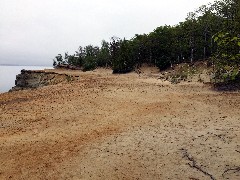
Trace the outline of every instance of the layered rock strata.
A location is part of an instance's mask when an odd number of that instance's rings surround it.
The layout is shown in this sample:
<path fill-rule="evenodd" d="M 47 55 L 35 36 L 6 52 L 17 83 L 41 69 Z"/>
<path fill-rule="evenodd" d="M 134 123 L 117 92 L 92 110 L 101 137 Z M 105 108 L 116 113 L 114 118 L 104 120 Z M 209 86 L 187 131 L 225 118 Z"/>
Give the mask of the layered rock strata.
<path fill-rule="evenodd" d="M 57 84 L 63 82 L 67 82 L 72 81 L 79 78 L 79 76 L 75 76 L 53 72 L 49 72 L 42 70 L 21 70 L 21 73 L 16 76 L 15 85 L 10 91 L 23 90 L 23 89 L 36 88 L 48 85 L 52 85 Z"/>

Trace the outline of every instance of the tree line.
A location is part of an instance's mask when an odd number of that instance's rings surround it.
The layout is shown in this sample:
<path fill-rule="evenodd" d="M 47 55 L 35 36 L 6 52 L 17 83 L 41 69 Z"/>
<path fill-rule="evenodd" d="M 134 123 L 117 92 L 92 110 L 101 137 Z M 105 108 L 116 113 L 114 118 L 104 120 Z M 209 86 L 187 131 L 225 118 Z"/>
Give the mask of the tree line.
<path fill-rule="evenodd" d="M 213 65 L 215 77 L 216 81 L 227 81 L 239 79 L 240 75 L 239 71 L 240 69 L 240 6 L 239 0 L 219 0 L 200 7 L 195 11 L 190 13 L 189 12 L 185 21 L 173 26 L 166 25 L 158 27 L 148 34 L 137 34 L 132 38 L 128 40 L 124 38 L 112 37 L 110 41 L 102 41 L 101 47 L 90 45 L 84 47 L 80 46 L 73 56 L 66 53 L 64 57 L 60 54 L 56 56 L 53 62 L 54 66 L 62 65 L 66 64 L 78 67 L 85 71 L 94 69 L 97 67 L 111 67 L 115 73 L 123 73 L 131 71 L 135 68 L 141 66 L 142 63 L 148 63 L 156 66 L 161 70 L 168 68 L 175 64 L 186 62 L 191 63 L 201 60 L 206 60 Z"/>

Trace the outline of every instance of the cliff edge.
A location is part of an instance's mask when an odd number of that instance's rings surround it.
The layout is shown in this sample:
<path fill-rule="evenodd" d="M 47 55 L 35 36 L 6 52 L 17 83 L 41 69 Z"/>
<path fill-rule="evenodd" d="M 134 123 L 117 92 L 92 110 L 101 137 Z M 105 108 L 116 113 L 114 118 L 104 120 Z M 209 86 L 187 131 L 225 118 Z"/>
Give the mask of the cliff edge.
<path fill-rule="evenodd" d="M 67 82 L 72 81 L 79 78 L 79 76 L 75 76 L 67 74 L 58 73 L 53 71 L 39 70 L 23 70 L 25 69 L 21 70 L 21 73 L 16 76 L 15 85 L 10 91 L 14 91 L 32 88 L 36 88 L 48 85 L 52 85 L 57 84 L 63 82 Z"/>

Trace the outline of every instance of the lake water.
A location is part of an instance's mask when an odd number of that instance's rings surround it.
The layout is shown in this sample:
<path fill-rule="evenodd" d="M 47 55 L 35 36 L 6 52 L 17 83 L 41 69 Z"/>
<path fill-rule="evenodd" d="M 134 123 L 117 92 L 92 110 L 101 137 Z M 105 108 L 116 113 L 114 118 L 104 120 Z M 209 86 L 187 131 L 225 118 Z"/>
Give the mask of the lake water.
<path fill-rule="evenodd" d="M 14 86 L 15 86 L 16 75 L 20 73 L 22 69 L 29 70 L 39 70 L 48 69 L 52 69 L 52 67 L 40 66 L 0 66 L 0 93 L 7 92 Z"/>

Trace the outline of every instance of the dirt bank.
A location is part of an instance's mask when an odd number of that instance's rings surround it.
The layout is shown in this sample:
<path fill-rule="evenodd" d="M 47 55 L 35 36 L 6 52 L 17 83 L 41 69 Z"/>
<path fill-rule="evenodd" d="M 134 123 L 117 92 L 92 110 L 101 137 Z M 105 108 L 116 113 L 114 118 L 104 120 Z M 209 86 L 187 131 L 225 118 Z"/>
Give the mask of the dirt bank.
<path fill-rule="evenodd" d="M 199 83 L 181 83 L 174 85 L 143 73 L 139 74 L 132 73 L 123 75 L 113 75 L 107 70 L 96 70 L 92 72 L 82 73 L 78 71 L 60 71 L 64 73 L 80 76 L 79 80 L 47 86 L 32 90 L 26 90 L 0 94 L 0 179 L 132 179 L 240 179 L 240 93 L 236 92 L 229 93 L 212 91 L 209 86 Z"/>

